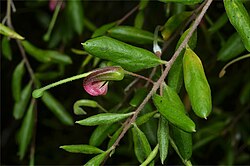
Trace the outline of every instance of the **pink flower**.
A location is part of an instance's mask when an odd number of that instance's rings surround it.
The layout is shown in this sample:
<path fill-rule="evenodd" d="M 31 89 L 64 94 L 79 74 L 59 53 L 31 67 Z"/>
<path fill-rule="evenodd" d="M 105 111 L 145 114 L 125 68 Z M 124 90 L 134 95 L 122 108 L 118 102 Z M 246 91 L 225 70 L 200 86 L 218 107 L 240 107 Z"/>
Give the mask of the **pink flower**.
<path fill-rule="evenodd" d="M 93 96 L 106 95 L 108 88 L 108 81 L 115 80 L 122 80 L 124 76 L 124 71 L 121 67 L 117 66 L 114 66 L 110 67 L 106 67 L 97 69 L 93 71 L 92 72 L 90 75 L 85 78 L 83 82 L 83 86 L 86 92 Z"/>

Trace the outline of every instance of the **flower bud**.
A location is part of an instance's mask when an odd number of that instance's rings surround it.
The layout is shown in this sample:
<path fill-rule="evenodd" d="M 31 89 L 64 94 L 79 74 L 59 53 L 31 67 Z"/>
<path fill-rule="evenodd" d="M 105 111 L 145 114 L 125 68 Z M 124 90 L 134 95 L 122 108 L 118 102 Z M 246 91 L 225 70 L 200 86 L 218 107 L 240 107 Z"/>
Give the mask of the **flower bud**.
<path fill-rule="evenodd" d="M 117 81 L 124 79 L 124 71 L 121 67 L 117 66 L 112 66 L 110 67 L 106 67 L 97 69 L 93 71 L 92 72 L 90 75 L 85 78 L 83 82 L 83 86 L 86 92 L 93 96 L 106 95 L 108 88 L 108 81 L 118 80 Z"/>

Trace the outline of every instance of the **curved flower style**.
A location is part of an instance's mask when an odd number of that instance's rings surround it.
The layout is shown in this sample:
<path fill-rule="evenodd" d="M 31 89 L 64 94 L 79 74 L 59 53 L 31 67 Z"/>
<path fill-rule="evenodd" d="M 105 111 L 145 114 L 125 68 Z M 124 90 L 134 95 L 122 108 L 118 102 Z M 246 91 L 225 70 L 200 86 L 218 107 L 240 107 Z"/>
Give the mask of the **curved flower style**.
<path fill-rule="evenodd" d="M 117 66 L 114 66 L 110 67 L 106 67 L 94 70 L 91 74 L 86 77 L 83 82 L 83 86 L 86 92 L 93 96 L 106 95 L 108 88 L 108 81 L 115 80 L 122 80 L 124 77 L 124 71 L 121 67 Z"/>

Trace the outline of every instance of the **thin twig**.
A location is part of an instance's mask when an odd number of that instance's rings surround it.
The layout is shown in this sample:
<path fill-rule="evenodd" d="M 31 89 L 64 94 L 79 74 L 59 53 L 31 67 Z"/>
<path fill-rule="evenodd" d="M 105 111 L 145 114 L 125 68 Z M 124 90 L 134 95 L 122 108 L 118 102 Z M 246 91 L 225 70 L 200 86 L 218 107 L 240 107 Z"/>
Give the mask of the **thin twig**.
<path fill-rule="evenodd" d="M 206 0 L 208 1 L 204 2 L 205 4 L 201 12 L 196 19 L 189 32 L 181 44 L 172 57 L 166 66 L 166 67 L 163 73 L 156 83 L 154 85 L 149 93 L 143 101 L 135 111 L 134 115 L 132 117 L 129 122 L 125 125 L 122 132 L 119 136 L 115 143 L 112 145 L 110 149 L 111 151 L 115 149 L 119 144 L 120 140 L 124 137 L 125 134 L 129 129 L 133 122 L 134 123 L 137 117 L 137 116 L 144 107 L 145 105 L 156 91 L 160 86 L 166 77 L 168 73 L 174 62 L 180 53 L 184 48 L 187 44 L 193 33 L 196 29 L 201 21 L 208 8 L 212 2 L 214 0 Z"/>
<path fill-rule="evenodd" d="M 127 71 L 124 72 L 127 74 L 138 78 L 143 79 L 153 84 L 155 83 L 155 82 L 151 80 L 151 79 L 138 74 Z"/>
<path fill-rule="evenodd" d="M 131 15 L 139 8 L 139 5 L 136 6 L 123 17 L 119 20 L 118 20 L 116 25 L 119 25 L 123 22 Z"/>

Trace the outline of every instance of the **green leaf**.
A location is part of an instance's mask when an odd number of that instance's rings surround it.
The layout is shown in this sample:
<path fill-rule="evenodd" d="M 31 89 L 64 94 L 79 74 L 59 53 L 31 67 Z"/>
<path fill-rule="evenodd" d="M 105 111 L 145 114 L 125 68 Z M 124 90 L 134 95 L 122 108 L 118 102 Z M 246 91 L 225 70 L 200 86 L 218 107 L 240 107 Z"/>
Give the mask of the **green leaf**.
<path fill-rule="evenodd" d="M 250 81 L 248 81 L 242 88 L 240 95 L 240 103 L 243 104 L 247 104 L 250 100 Z"/>
<path fill-rule="evenodd" d="M 188 132 L 195 132 L 195 124 L 182 110 L 178 109 L 181 108 L 170 100 L 164 97 L 154 94 L 153 96 L 153 100 L 156 107 L 159 112 L 170 122 L 181 129 Z"/>
<path fill-rule="evenodd" d="M 74 29 L 77 33 L 79 36 L 83 31 L 84 25 L 83 10 L 83 6 L 81 1 L 77 0 L 70 0 L 72 1 L 68 1 L 66 7 L 70 20 Z"/>
<path fill-rule="evenodd" d="M 247 11 L 244 6 L 242 1 L 236 0 L 223 0 L 226 12 L 229 19 L 229 20 L 234 27 L 237 31 L 241 38 L 247 50 L 250 51 L 250 17 Z"/>
<path fill-rule="evenodd" d="M 151 148 L 149 143 L 144 133 L 135 125 L 134 126 L 132 129 L 133 139 L 134 144 L 134 148 L 135 154 L 137 158 L 140 163 L 143 163 L 144 159 L 145 161 L 147 157 L 148 157 L 151 152 Z"/>
<path fill-rule="evenodd" d="M 199 58 L 190 48 L 186 48 L 186 49 L 183 60 L 184 81 L 187 92 L 191 102 L 192 108 L 197 116 L 201 117 L 206 119 L 209 114 L 211 113 L 212 109 L 212 105 L 211 92 L 210 87 L 206 78 L 204 70 L 201 62 Z"/>
<path fill-rule="evenodd" d="M 159 1 L 167 3 L 171 2 L 184 4 L 187 5 L 193 5 L 199 3 L 200 3 L 204 0 L 159 0 Z"/>
<path fill-rule="evenodd" d="M 68 152 L 75 153 L 91 154 L 96 154 L 103 153 L 104 151 L 96 147 L 89 145 L 64 145 L 59 147 L 61 148 Z"/>
<path fill-rule="evenodd" d="M 147 158 L 140 166 L 146 166 L 150 164 L 156 156 L 158 152 L 159 146 L 159 144 L 157 144 L 153 150 L 149 155 Z"/>
<path fill-rule="evenodd" d="M 217 20 L 208 30 L 208 32 L 210 32 L 212 34 L 216 32 L 221 28 L 228 22 L 228 18 L 226 14 L 227 13 L 223 13 Z"/>
<path fill-rule="evenodd" d="M 71 64 L 72 62 L 71 58 L 67 55 L 61 53 L 57 51 L 49 50 L 43 50 L 36 47 L 32 45 L 32 44 L 25 40 L 26 41 L 22 41 L 22 44 L 26 52 L 37 60 L 37 61 L 47 63 L 51 62 L 54 63 Z"/>
<path fill-rule="evenodd" d="M 129 104 L 134 107 L 140 106 L 138 105 L 143 101 L 146 96 L 148 92 L 146 88 L 141 88 L 139 89 L 138 89 L 135 93 L 133 97 L 130 101 Z"/>
<path fill-rule="evenodd" d="M 24 61 L 21 61 L 16 67 L 13 73 L 12 78 L 12 94 L 15 101 L 19 101 L 21 97 L 21 93 L 22 79 L 25 73 L 25 65 Z"/>
<path fill-rule="evenodd" d="M 136 16 L 134 22 L 134 26 L 137 28 L 141 29 L 143 27 L 144 21 L 144 11 L 139 11 Z"/>
<path fill-rule="evenodd" d="M 122 120 L 134 114 L 134 112 L 130 112 L 130 113 L 123 114 L 113 113 L 104 113 L 98 114 L 82 120 L 78 121 L 75 122 L 81 125 L 92 126 L 106 124 L 114 123 L 118 121 Z"/>
<path fill-rule="evenodd" d="M 21 96 L 19 101 L 15 102 L 13 110 L 13 115 L 15 119 L 21 119 L 23 116 L 29 101 L 31 96 L 32 88 L 32 83 L 30 82 L 31 83 L 27 84 L 21 92 Z"/>
<path fill-rule="evenodd" d="M 22 40 L 25 38 L 23 37 L 8 27 L 0 23 L 0 34 L 4 35 L 11 38 Z"/>
<path fill-rule="evenodd" d="M 116 131 L 112 136 L 108 143 L 108 149 L 113 145 L 121 133 L 123 129 L 123 126 L 122 126 L 117 130 Z"/>
<path fill-rule="evenodd" d="M 113 23 L 109 23 L 102 26 L 95 30 L 96 31 L 92 34 L 91 38 L 94 38 L 99 37 L 105 35 L 107 31 L 116 25 L 116 22 L 111 22 Z"/>
<path fill-rule="evenodd" d="M 71 116 L 65 109 L 62 104 L 49 93 L 48 92 L 44 92 L 43 97 L 42 95 L 42 100 L 46 106 L 50 109 L 61 122 L 66 125 L 72 125 L 74 124 L 73 120 Z"/>
<path fill-rule="evenodd" d="M 109 60 L 121 66 L 125 69 L 129 71 L 137 71 L 157 66 L 157 65 L 164 64 L 165 62 L 161 60 L 155 55 L 151 52 L 147 50 L 133 46 L 111 38 L 104 36 L 103 37 L 99 37 L 97 38 L 91 39 L 82 44 L 85 50 L 91 54 L 102 59 Z"/>
<path fill-rule="evenodd" d="M 20 159 L 22 160 L 24 157 L 27 150 L 28 146 L 29 145 L 33 134 L 33 130 L 35 121 L 34 102 L 31 102 L 31 103 L 25 116 L 21 126 L 20 130 L 18 134 L 19 152 Z"/>
<path fill-rule="evenodd" d="M 94 157 L 85 164 L 84 166 L 97 166 L 101 165 L 101 164 L 105 158 L 108 154 L 108 152 L 104 152 Z"/>
<path fill-rule="evenodd" d="M 126 42 L 138 44 L 153 44 L 154 38 L 154 34 L 150 32 L 134 27 L 130 26 L 118 26 L 113 28 L 109 30 L 108 31 L 108 35 L 116 39 Z M 162 42 L 164 42 L 160 39 L 157 40 Z"/>
<path fill-rule="evenodd" d="M 171 126 L 172 139 L 173 139 L 182 157 L 186 160 L 190 159 L 192 155 L 192 134 L 179 129 L 179 128 L 174 127 L 176 126 Z"/>
<path fill-rule="evenodd" d="M 169 38 L 172 34 L 172 32 L 173 34 L 175 30 L 176 31 L 179 26 L 181 26 L 186 19 L 191 16 L 192 13 L 190 12 L 184 12 L 180 13 L 169 18 L 163 27 L 163 29 L 161 33 L 163 37 L 164 40 L 170 39 Z"/>
<path fill-rule="evenodd" d="M 136 125 L 139 126 L 149 121 L 156 113 L 156 111 L 152 111 L 154 112 L 150 112 L 138 117 L 136 120 Z"/>
<path fill-rule="evenodd" d="M 2 52 L 4 57 L 9 60 L 12 60 L 12 51 L 10 45 L 10 40 L 8 40 L 8 37 L 4 36 L 2 39 Z"/>
<path fill-rule="evenodd" d="M 116 124 L 107 124 L 98 126 L 92 133 L 91 138 L 90 136 L 89 144 L 93 146 L 100 146 L 107 137 L 115 132 L 120 126 L 121 125 L 114 123 Z"/>
<path fill-rule="evenodd" d="M 172 66 L 169 72 L 168 77 L 168 85 L 172 88 L 173 88 L 178 94 L 183 84 L 183 59 L 184 53 L 185 51 L 183 49 L 179 55 Z M 196 47 L 197 39 L 197 32 L 195 31 L 188 42 L 188 46 L 189 45 L 191 49 L 194 49 Z M 178 49 L 180 45 L 183 41 L 189 32 L 190 30 L 190 28 L 183 33 L 176 46 L 176 50 Z"/>
<path fill-rule="evenodd" d="M 166 160 L 168 153 L 169 142 L 168 138 L 169 134 L 169 126 L 167 120 L 162 116 L 160 116 L 158 128 L 157 135 L 157 137 L 159 145 L 159 150 L 161 162 L 163 165 L 165 160 Z"/>
<path fill-rule="evenodd" d="M 147 7 L 149 0 L 140 0 L 139 6 L 139 10 L 143 10 Z"/>
<path fill-rule="evenodd" d="M 241 38 L 238 33 L 233 33 L 226 42 L 220 49 L 217 55 L 217 59 L 221 61 L 228 61 L 238 56 L 245 51 L 245 48 L 243 42 L 242 43 Z"/>

